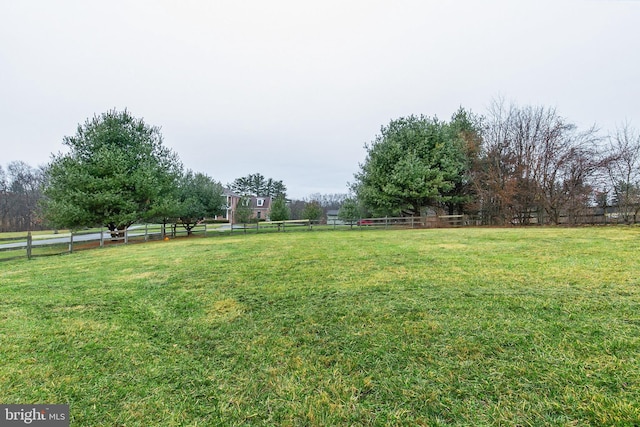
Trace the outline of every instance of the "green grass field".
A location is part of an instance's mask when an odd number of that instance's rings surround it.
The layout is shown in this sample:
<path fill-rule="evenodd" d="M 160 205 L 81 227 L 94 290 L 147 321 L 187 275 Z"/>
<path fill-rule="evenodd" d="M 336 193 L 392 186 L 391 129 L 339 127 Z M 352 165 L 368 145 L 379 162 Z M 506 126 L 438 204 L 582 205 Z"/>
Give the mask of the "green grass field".
<path fill-rule="evenodd" d="M 288 425 L 292 426 L 387 425 L 601 426 L 640 425 L 640 228 L 511 229 L 371 230 L 224 235 L 99 249 L 60 256 L 0 263 L 0 403 L 70 403 L 72 426 L 143 426 Z"/>

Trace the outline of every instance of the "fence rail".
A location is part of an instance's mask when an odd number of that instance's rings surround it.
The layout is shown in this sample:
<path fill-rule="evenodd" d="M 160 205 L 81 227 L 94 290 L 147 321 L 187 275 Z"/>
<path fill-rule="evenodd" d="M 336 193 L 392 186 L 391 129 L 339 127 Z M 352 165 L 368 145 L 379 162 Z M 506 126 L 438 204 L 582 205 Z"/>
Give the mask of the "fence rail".
<path fill-rule="evenodd" d="M 371 218 L 362 218 L 356 221 L 351 222 L 337 221 L 327 224 L 335 227 L 340 226 L 346 226 L 351 227 L 355 226 L 362 227 L 375 227 L 388 229 L 391 228 L 424 228 L 447 227 L 459 227 L 469 225 L 476 225 L 468 215 L 444 215 L 442 216 L 425 216 L 419 217 L 415 216 L 407 217 L 393 217 Z"/>
<path fill-rule="evenodd" d="M 105 229 L 84 230 L 57 234 L 43 235 L 32 235 L 29 231 L 23 236 L 11 238 L 4 238 L 0 240 L 0 261 L 27 257 L 29 259 L 36 257 L 65 254 L 81 250 L 114 245 L 146 242 L 152 240 L 158 240 L 168 237 L 179 237 L 189 235 L 207 235 L 207 224 L 200 224 L 193 228 L 190 233 L 184 228 L 179 226 L 156 224 L 146 224 L 132 227 L 118 235 L 112 235 L 110 231 Z"/>
<path fill-rule="evenodd" d="M 330 230 L 359 228 L 364 229 L 374 228 L 391 229 L 457 227 L 488 225 L 483 217 L 464 215 L 419 216 L 417 217 L 399 217 L 365 218 L 351 222 L 333 220 L 325 225 L 306 220 L 269 221 L 247 224 L 228 224 L 212 226 L 205 223 L 197 225 L 189 232 L 180 225 L 172 224 L 145 224 L 132 226 L 120 235 L 112 236 L 110 232 L 104 228 L 45 235 L 26 233 L 18 237 L 0 238 L 0 261 L 21 258 L 29 258 L 70 253 L 81 250 L 114 245 L 136 243 L 190 235 L 203 236 L 211 235 L 214 228 L 220 232 L 235 233 L 239 231 L 244 233 L 277 232 L 291 230 Z M 582 225 L 616 225 L 625 223 L 621 217 L 609 213 L 567 217 L 560 217 L 559 225 L 569 226 Z M 530 217 L 529 227 L 537 225 Z M 512 223 L 504 225 L 521 226 L 525 224 Z"/>
<path fill-rule="evenodd" d="M 304 220 L 295 220 L 273 221 L 259 221 L 254 223 L 242 224 L 235 224 L 230 227 L 230 231 L 241 230 L 245 232 L 248 230 L 252 230 L 258 232 L 261 230 L 266 231 L 270 230 L 285 231 L 288 229 L 297 228 L 306 228 L 310 230 L 312 226 L 311 220 L 306 219 Z"/>

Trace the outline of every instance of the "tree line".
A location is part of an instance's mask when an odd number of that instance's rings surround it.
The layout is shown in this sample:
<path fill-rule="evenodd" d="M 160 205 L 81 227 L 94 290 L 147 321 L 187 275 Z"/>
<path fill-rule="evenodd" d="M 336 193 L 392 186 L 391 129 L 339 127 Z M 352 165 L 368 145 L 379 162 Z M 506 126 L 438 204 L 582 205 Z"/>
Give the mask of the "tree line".
<path fill-rule="evenodd" d="M 448 121 L 422 115 L 392 119 L 369 144 L 365 144 L 366 156 L 349 187 L 350 194 L 314 194 L 304 200 L 287 200 L 285 183 L 256 173 L 240 177 L 225 187 L 246 199 L 249 195 L 273 198 L 271 220 L 306 219 L 318 221 L 330 210 L 339 210 L 340 217 L 350 221 L 365 216 L 420 216 L 435 213 L 476 215 L 485 224 L 557 224 L 561 222 L 578 223 L 585 213 L 613 208 L 624 222 L 637 222 L 640 211 L 640 134 L 626 122 L 609 136 L 601 136 L 596 128 L 581 129 L 560 115 L 555 109 L 541 106 L 519 106 L 496 99 L 483 117 L 461 107 Z M 79 125 L 75 135 L 62 138 L 68 152 L 55 154 L 46 166 L 34 168 L 22 161 L 10 162 L 6 171 L 0 166 L 0 231 L 29 230 L 45 227 L 66 228 L 106 226 L 115 237 L 136 221 L 149 221 L 181 225 L 189 231 L 205 218 L 213 217 L 227 209 L 222 184 L 205 174 L 185 169 L 177 155 L 164 146 L 159 128 L 152 126 L 124 111 L 113 110 L 94 117 Z M 250 215 L 238 222 L 251 220 L 251 211 L 244 212 L 240 202 L 236 216 Z"/>
<path fill-rule="evenodd" d="M 89 119 L 78 126 L 75 135 L 62 138 L 67 152 L 54 154 L 50 163 L 36 169 L 21 161 L 9 163 L 6 173 L 0 166 L 0 231 L 33 230 L 52 227 L 74 229 L 97 226 L 108 227 L 113 237 L 121 236 L 131 224 L 142 221 L 159 222 L 165 225 L 182 225 L 189 233 L 201 221 L 223 213 L 228 207 L 222 184 L 203 173 L 185 169 L 176 153 L 164 146 L 160 129 L 132 116 L 127 110 L 121 111 L 112 110 Z M 251 195 L 274 198 L 271 208 L 271 220 L 287 220 L 292 216 L 291 201 L 286 200 L 286 187 L 283 182 L 255 173 L 237 179 L 226 187 L 245 198 Z M 302 215 L 314 220 L 319 218 L 315 201 L 302 211 Z M 242 209 L 247 205 L 241 202 L 235 216 L 249 215 L 243 222 L 251 221 L 252 210 Z"/>
<path fill-rule="evenodd" d="M 41 199 L 45 173 L 43 168 L 35 168 L 22 161 L 13 161 L 8 164 L 6 172 L 0 165 L 0 232 L 11 231 L 16 231 L 41 228 L 44 224 L 39 214 L 38 205 Z"/>
<path fill-rule="evenodd" d="M 598 208 L 616 207 L 617 214 L 626 222 L 636 222 L 640 207 L 640 135 L 628 124 L 623 125 L 612 135 L 603 138 L 594 127 L 582 130 L 561 116 L 554 108 L 510 105 L 498 100 L 493 103 L 486 116 L 479 116 L 461 108 L 447 121 L 425 116 L 413 116 L 392 120 L 371 143 L 365 145 L 367 156 L 350 187 L 359 200 L 362 209 L 373 216 L 424 215 L 428 212 L 477 215 L 484 224 L 559 224 L 563 218 L 570 223 L 578 223 L 583 215 Z"/>
<path fill-rule="evenodd" d="M 219 213 L 225 202 L 222 193 L 222 185 L 205 174 L 185 169 L 176 154 L 164 146 L 159 128 L 148 125 L 141 119 L 134 118 L 128 111 L 113 110 L 94 117 L 79 125 L 75 135 L 64 137 L 63 142 L 68 152 L 53 155 L 50 163 L 36 170 L 23 162 L 11 162 L 6 173 L 0 168 L 0 219 L 3 230 L 31 230 L 45 227 L 74 229 L 97 226 L 106 226 L 114 237 L 121 235 L 132 224 L 139 221 L 156 221 L 164 223 L 179 223 L 189 231 L 205 217 Z"/>

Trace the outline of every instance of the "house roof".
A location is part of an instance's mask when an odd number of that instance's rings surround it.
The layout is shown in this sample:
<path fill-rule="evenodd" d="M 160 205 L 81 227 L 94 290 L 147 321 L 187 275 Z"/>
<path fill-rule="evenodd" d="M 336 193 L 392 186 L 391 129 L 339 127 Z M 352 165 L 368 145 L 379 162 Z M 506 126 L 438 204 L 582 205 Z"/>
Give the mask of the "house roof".
<path fill-rule="evenodd" d="M 250 204 L 252 208 L 257 209 L 269 209 L 271 204 L 272 198 L 270 197 L 256 196 L 252 196 L 250 200 L 251 200 Z M 258 199 L 262 199 L 263 200 L 263 204 L 262 206 L 258 206 Z"/>
<path fill-rule="evenodd" d="M 270 208 L 272 197 L 268 196 L 258 196 L 250 195 L 249 198 L 249 205 L 252 209 L 261 210 L 267 210 Z M 223 195 L 228 196 L 235 197 L 241 199 L 243 196 L 240 195 L 227 188 L 223 188 Z M 263 206 L 258 206 L 258 199 L 263 199 Z"/>
<path fill-rule="evenodd" d="M 223 191 L 223 195 L 228 196 L 236 197 L 240 198 L 241 196 L 236 193 L 235 193 L 231 190 L 227 188 L 224 188 Z"/>

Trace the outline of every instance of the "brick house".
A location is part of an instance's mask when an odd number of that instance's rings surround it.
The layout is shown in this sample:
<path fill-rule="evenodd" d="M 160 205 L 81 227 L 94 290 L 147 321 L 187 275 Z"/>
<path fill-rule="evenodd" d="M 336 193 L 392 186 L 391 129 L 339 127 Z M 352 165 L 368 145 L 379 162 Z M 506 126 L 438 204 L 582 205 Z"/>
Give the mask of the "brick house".
<path fill-rule="evenodd" d="M 252 210 L 252 218 L 260 220 L 268 220 L 272 201 L 272 197 L 258 196 L 249 196 L 248 203 Z M 233 216 L 236 209 L 242 198 L 242 196 L 235 193 L 228 189 L 224 189 L 223 194 L 226 198 L 226 208 L 222 215 L 218 215 L 215 219 L 220 220 L 226 220 L 231 223 L 235 222 Z"/>

